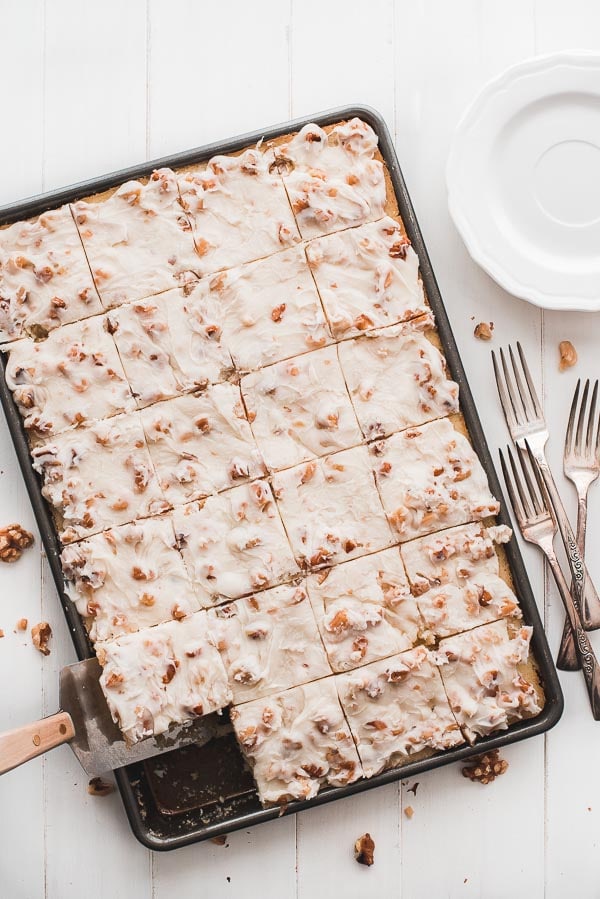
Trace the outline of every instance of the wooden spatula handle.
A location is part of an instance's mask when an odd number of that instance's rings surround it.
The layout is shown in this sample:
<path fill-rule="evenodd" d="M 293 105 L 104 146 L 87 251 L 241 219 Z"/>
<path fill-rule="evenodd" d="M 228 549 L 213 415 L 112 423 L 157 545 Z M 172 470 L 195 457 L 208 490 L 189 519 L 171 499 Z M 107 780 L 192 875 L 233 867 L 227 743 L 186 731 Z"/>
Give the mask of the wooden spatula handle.
<path fill-rule="evenodd" d="M 0 735 L 0 774 L 5 773 L 55 747 L 71 740 L 75 734 L 73 722 L 70 715 L 64 711 L 58 713 Z"/>

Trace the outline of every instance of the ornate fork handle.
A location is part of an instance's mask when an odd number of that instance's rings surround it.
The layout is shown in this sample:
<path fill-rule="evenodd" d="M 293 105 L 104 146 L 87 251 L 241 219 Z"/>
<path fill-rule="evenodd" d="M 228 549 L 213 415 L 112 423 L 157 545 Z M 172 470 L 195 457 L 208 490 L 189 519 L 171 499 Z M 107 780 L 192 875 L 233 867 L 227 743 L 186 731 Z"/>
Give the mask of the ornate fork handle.
<path fill-rule="evenodd" d="M 532 447 L 532 452 L 536 461 L 548 495 L 566 551 L 574 584 L 573 600 L 580 615 L 583 626 L 588 630 L 600 628 L 600 600 L 582 559 L 578 547 L 576 539 L 567 516 L 544 452 Z"/>
<path fill-rule="evenodd" d="M 562 599 L 572 632 L 575 636 L 575 649 L 582 668 L 594 719 L 600 721 L 600 666 L 591 645 L 587 634 L 583 628 L 576 606 L 553 549 L 551 537 L 549 540 L 539 544 L 545 553 L 553 574 Z"/>
<path fill-rule="evenodd" d="M 562 670 L 577 670 L 581 667 L 575 644 L 575 637 L 571 629 L 568 618 L 566 618 L 564 625 L 560 646 L 557 658 L 557 667 Z M 587 489 L 583 493 L 578 491 L 577 534 L 577 544 L 580 555 L 583 559 L 586 536 L 587 512 Z M 576 591 L 574 581 L 571 587 L 572 592 Z"/>

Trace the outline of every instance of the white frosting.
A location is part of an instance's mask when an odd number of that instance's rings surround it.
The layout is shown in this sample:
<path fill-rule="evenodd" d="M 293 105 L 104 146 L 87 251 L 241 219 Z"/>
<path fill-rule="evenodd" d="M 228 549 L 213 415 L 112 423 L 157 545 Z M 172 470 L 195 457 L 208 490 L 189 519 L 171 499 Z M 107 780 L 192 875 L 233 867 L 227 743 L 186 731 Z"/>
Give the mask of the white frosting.
<path fill-rule="evenodd" d="M 191 222 L 198 258 L 194 268 L 201 274 L 206 274 L 267 256 L 292 245 L 299 240 L 298 231 L 280 178 L 273 166 L 273 153 L 250 148 L 238 156 L 215 156 L 206 166 L 198 167 L 178 176 L 182 202 Z"/>
<path fill-rule="evenodd" d="M 371 127 L 357 117 L 347 122 L 336 125 L 327 133 L 316 124 L 307 124 L 288 142 L 275 149 L 279 165 L 301 234 L 304 238 L 330 232 L 379 218 L 383 215 L 386 196 L 383 164 L 374 158 L 378 140 Z"/>
<path fill-rule="evenodd" d="M 135 404 L 118 354 L 113 341 L 106 329 L 105 316 L 100 316 L 67 325 L 51 332 L 46 340 L 35 342 L 27 338 L 8 345 L 9 358 L 6 370 L 6 380 L 23 417 L 25 426 L 35 438 L 48 436 L 90 421 L 109 417 L 117 413 L 135 409 Z"/>
<path fill-rule="evenodd" d="M 162 512 L 167 508 L 152 466 L 138 413 L 131 413 L 60 434 L 32 450 L 33 467 L 44 477 L 43 494 L 56 510 L 61 542 L 68 543 L 129 521 Z"/>
<path fill-rule="evenodd" d="M 209 614 L 213 621 L 214 642 L 221 654 L 236 705 L 315 680 L 331 673 L 305 587 L 297 583 L 278 586 L 212 610 Z"/>
<path fill-rule="evenodd" d="M 306 252 L 332 332 L 338 338 L 345 338 L 373 329 L 405 321 L 428 311 L 418 273 L 418 258 L 397 222 L 387 217 L 379 221 L 313 241 L 307 245 Z"/>
<path fill-rule="evenodd" d="M 499 561 L 493 544 L 498 528 L 485 529 L 479 524 L 467 524 L 402 544 L 401 554 L 421 613 L 430 632 L 437 637 L 445 637 L 505 617 L 522 617 L 518 601 L 510 587 L 499 575 Z"/>
<path fill-rule="evenodd" d="M 0 230 L 0 343 L 23 336 L 28 333 L 42 336 L 60 325 L 100 312 L 102 308 L 69 207 L 64 207 L 46 212 L 33 221 L 19 222 Z"/>
<path fill-rule="evenodd" d="M 62 567 L 67 580 L 66 591 L 89 626 L 90 637 L 94 641 L 103 641 L 172 619 L 179 619 L 200 609 L 200 604 L 194 593 L 181 556 L 176 547 L 173 525 L 169 518 L 163 517 L 125 525 L 96 535 L 86 540 L 65 547 L 61 555 Z"/>
<path fill-rule="evenodd" d="M 458 411 L 458 385 L 447 377 L 445 361 L 438 349 L 417 329 L 434 326 L 433 316 L 428 314 L 403 325 L 393 326 L 383 330 L 365 332 L 363 337 L 341 342 L 338 347 L 339 359 L 363 434 L 368 439 L 387 436 L 404 428 L 417 425 Z"/>
<path fill-rule="evenodd" d="M 323 785 L 342 786 L 356 781 L 362 774 L 360 764 L 352 738 L 340 706 L 332 677 L 331 678 L 304 685 L 288 691 L 250 702 L 232 709 L 231 718 L 241 749 L 252 767 L 260 800 L 265 805 L 282 803 L 295 799 L 309 799 L 315 796 Z"/>
<path fill-rule="evenodd" d="M 97 646 L 97 654 L 103 669 L 100 681 L 114 720 L 118 723 L 127 740 L 132 743 L 149 736 L 165 732 L 171 724 L 178 723 L 222 709 L 231 702 L 231 693 L 227 685 L 226 675 L 217 650 L 212 644 L 207 615 L 203 610 L 182 620 L 163 623 Z"/>
<path fill-rule="evenodd" d="M 424 534 L 498 513 L 499 505 L 490 492 L 485 473 L 468 440 L 445 418 L 398 433 L 371 446 L 371 457 L 382 501 L 390 522 L 402 542 Z"/>
<path fill-rule="evenodd" d="M 193 583 L 203 605 L 208 606 L 270 586 L 297 575 L 299 571 L 290 549 L 269 485 L 263 481 L 255 481 L 232 489 L 198 503 L 190 504 L 174 510 L 173 520 L 178 542 Z"/>
<path fill-rule="evenodd" d="M 184 286 L 136 303 L 124 305 L 110 313 L 108 320 L 131 388 L 139 407 L 222 380 L 232 368 L 232 360 L 221 339 L 221 311 L 206 290 L 198 289 L 198 282 L 190 282 Z"/>
<path fill-rule="evenodd" d="M 214 493 L 265 473 L 264 465 L 253 438 L 245 413 L 238 386 L 228 383 L 214 385 L 198 395 L 186 395 L 162 402 L 142 410 L 141 415 L 151 457 L 165 497 L 172 504 L 181 503 Z"/>
<path fill-rule="evenodd" d="M 407 650 L 416 642 L 421 623 L 416 603 L 410 591 L 397 547 L 356 559 L 307 577 L 307 588 L 323 641 L 333 670 L 340 672 Z"/>
<path fill-rule="evenodd" d="M 320 567 L 369 553 L 390 545 L 392 537 L 372 478 L 367 447 L 357 447 L 277 473 L 273 477 L 273 486 L 284 525 L 297 560 L 302 567 Z"/>
<path fill-rule="evenodd" d="M 370 777 L 386 769 L 407 763 L 412 755 L 419 752 L 448 749 L 464 742 L 463 738 L 448 703 L 440 676 L 431 659 L 430 652 L 420 646 L 401 654 L 335 677 L 341 703 L 355 740 L 365 776 Z"/>
<path fill-rule="evenodd" d="M 468 740 L 472 742 L 479 736 L 484 736 L 496 730 L 504 730 L 515 720 L 537 714 L 540 708 L 534 687 L 526 681 L 517 668 L 528 659 L 532 627 L 521 627 L 511 639 L 505 621 L 501 620 L 443 640 L 436 655 L 437 660 L 451 707 Z"/>
<path fill-rule="evenodd" d="M 139 181 L 129 181 L 122 185 L 107 199 L 94 201 L 79 201 L 71 207 L 103 306 L 110 307 L 135 301 L 171 288 L 195 275 L 198 265 L 189 222 L 182 209 L 175 175 L 171 170 L 164 168 L 154 172 L 146 184 Z"/>
<path fill-rule="evenodd" d="M 313 280 L 302 248 L 295 248 L 260 261 L 218 274 L 202 282 L 221 309 L 224 342 L 240 370 L 252 370 L 277 361 L 318 348 L 332 341 Z"/>
<path fill-rule="evenodd" d="M 241 388 L 253 432 L 267 466 L 272 469 L 285 468 L 313 458 L 358 444 L 362 438 L 339 364 L 335 347 L 331 346 L 281 362 L 245 376 L 241 381 Z"/>

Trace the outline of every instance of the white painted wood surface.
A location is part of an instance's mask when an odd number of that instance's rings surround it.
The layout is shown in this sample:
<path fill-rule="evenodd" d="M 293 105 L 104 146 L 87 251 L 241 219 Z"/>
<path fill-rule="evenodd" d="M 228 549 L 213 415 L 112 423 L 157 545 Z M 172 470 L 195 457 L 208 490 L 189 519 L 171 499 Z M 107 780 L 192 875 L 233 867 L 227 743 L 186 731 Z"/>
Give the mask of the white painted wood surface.
<path fill-rule="evenodd" d="M 484 82 L 508 65 L 537 53 L 579 47 L 600 51 L 600 8 L 594 0 L 462 0 L 456 4 L 441 0 L 222 0 L 211 4 L 182 0 L 107 0 L 96 4 L 72 0 L 0 0 L 1 129 L 0 136 L 0 204 L 156 156 L 339 104 L 367 102 L 381 110 L 390 125 L 491 446 L 501 446 L 507 438 L 493 389 L 488 347 L 471 336 L 475 321 L 494 321 L 494 343 L 520 338 L 544 391 L 547 416 L 555 436 L 549 449 L 560 484 L 562 434 L 576 376 L 598 376 L 599 320 L 592 315 L 545 314 L 506 295 L 470 261 L 447 215 L 443 166 L 457 117 Z M 98 799 L 87 796 L 86 779 L 67 747 L 4 777 L 0 782 L 0 896 L 4 899 L 121 899 L 185 899 L 198 896 L 292 899 L 325 896 L 437 899 L 444 897 L 591 899 L 599 898 L 600 730 L 590 719 L 580 678 L 565 674 L 566 714 L 549 736 L 507 749 L 510 772 L 486 789 L 462 778 L 456 766 L 421 777 L 416 796 L 394 784 L 329 806 L 232 835 L 224 847 L 208 843 L 167 854 L 151 854 L 131 837 L 118 796 Z M 56 709 L 58 670 L 75 658 L 39 542 L 19 563 L 0 569 L 0 728 L 7 729 Z M 36 528 L 4 424 L 0 421 L 0 520 Z M 558 599 L 534 550 L 524 549 L 535 592 L 544 605 L 551 643 L 556 646 L 563 621 Z M 51 657 L 43 658 L 14 627 L 20 617 L 50 620 L 54 634 Z M 376 841 L 376 864 L 368 870 L 353 862 L 352 842 L 368 829 Z M 600 561 L 594 549 L 600 537 L 600 491 L 592 493 L 589 565 L 600 580 Z M 571 338 L 580 354 L 577 369 L 562 375 L 557 370 L 557 341 Z M 573 509 L 573 489 L 564 484 L 564 493 Z M 402 813 L 407 804 L 415 810 L 411 820 Z"/>

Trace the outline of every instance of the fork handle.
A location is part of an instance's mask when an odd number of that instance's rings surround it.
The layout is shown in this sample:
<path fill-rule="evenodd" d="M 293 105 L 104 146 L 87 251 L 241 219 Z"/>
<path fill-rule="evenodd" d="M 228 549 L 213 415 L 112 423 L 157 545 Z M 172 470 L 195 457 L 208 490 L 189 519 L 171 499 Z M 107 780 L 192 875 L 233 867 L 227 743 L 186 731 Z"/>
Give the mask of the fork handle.
<path fill-rule="evenodd" d="M 573 598 L 581 613 L 581 621 L 585 629 L 590 630 L 600 628 L 600 600 L 580 554 L 578 546 L 549 466 L 544 453 L 533 452 L 547 491 L 564 545 L 574 583 Z"/>
<path fill-rule="evenodd" d="M 583 628 L 579 615 L 554 551 L 551 544 L 543 547 L 562 599 L 570 626 L 575 638 L 576 651 L 582 668 L 594 720 L 600 720 L 600 666 L 592 648 L 587 634 Z"/>
<path fill-rule="evenodd" d="M 574 636 L 567 617 L 565 620 L 556 666 L 561 670 L 572 671 L 580 669 L 580 664 L 576 649 Z M 576 538 L 579 551 L 582 559 L 584 558 L 587 520 L 587 489 L 578 495 L 577 530 Z M 574 591 L 574 582 L 570 589 Z"/>

